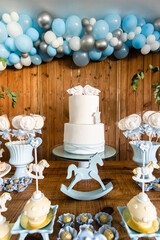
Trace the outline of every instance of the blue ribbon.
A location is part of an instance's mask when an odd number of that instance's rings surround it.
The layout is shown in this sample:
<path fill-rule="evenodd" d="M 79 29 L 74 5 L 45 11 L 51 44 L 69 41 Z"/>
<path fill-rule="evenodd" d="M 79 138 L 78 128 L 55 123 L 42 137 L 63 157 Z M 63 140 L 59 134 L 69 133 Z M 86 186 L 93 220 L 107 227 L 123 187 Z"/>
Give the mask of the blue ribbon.
<path fill-rule="evenodd" d="M 99 144 L 92 144 L 88 145 L 82 144 L 76 144 L 65 142 L 64 143 L 64 149 L 65 149 L 70 152 L 74 152 L 73 153 L 78 150 L 82 150 L 83 152 L 83 150 L 89 152 L 95 150 L 95 152 L 99 152 L 103 151 L 103 149 L 105 142 L 103 142 Z"/>
<path fill-rule="evenodd" d="M 32 130 L 28 131 L 20 129 L 18 130 L 13 129 L 13 136 L 17 137 L 17 138 L 26 136 L 30 136 L 35 137 L 36 133 L 42 134 L 40 133 L 42 133 L 41 130 Z"/>
<path fill-rule="evenodd" d="M 135 139 L 139 139 L 142 133 L 143 134 L 144 134 L 144 130 L 143 126 L 141 126 L 133 130 L 127 130 L 124 132 L 123 133 L 126 138 Z"/>
<path fill-rule="evenodd" d="M 9 139 L 9 135 L 12 135 L 12 133 L 10 133 L 11 129 L 7 129 L 5 130 L 0 132 L 0 134 L 2 137 L 2 138 L 6 140 L 7 139 Z"/>

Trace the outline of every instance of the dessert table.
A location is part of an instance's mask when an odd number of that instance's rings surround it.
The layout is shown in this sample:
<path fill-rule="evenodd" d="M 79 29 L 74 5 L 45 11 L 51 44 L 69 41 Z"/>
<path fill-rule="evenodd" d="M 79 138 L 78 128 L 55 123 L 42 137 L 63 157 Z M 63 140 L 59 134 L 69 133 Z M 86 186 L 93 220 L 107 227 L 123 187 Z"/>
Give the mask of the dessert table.
<path fill-rule="evenodd" d="M 114 189 L 105 196 L 99 199 L 92 201 L 77 201 L 63 194 L 60 190 L 61 183 L 65 182 L 67 186 L 70 181 L 65 179 L 66 175 L 66 170 L 70 162 L 61 160 L 55 162 L 53 157 L 49 163 L 50 167 L 45 170 L 45 179 L 39 182 L 39 187 L 42 192 L 51 200 L 52 205 L 58 204 L 59 206 L 57 213 L 56 220 L 54 226 L 54 232 L 49 236 L 51 240 L 57 239 L 58 233 L 61 227 L 59 223 L 57 223 L 58 216 L 64 213 L 68 213 L 69 212 L 77 216 L 81 213 L 85 213 L 86 212 L 91 213 L 93 218 L 97 212 L 104 211 L 108 209 L 107 207 L 112 207 L 114 211 L 112 215 L 113 219 L 112 226 L 118 230 L 120 236 L 119 239 L 122 240 L 129 240 L 128 235 L 124 227 L 120 224 L 122 220 L 117 210 L 117 206 L 126 206 L 127 203 L 132 197 L 140 192 L 140 189 L 137 184 L 133 181 L 132 176 L 132 171 L 137 165 L 132 161 L 117 161 L 112 159 L 104 162 L 104 166 L 100 168 L 100 176 L 102 180 L 105 184 L 111 181 L 114 187 Z M 26 202 L 31 196 L 35 188 L 35 182 L 33 181 L 24 192 L 19 193 L 15 192 L 11 192 L 12 200 L 7 203 L 8 211 L 4 213 L 5 217 L 12 223 L 16 221 L 22 210 Z M 83 181 L 76 185 L 76 190 L 82 190 L 88 187 L 92 190 L 98 188 L 99 184 L 93 180 L 88 181 Z M 147 194 L 157 209 L 158 216 L 160 216 L 160 209 L 159 205 L 160 193 L 152 190 Z M 40 234 L 34 234 L 26 236 L 26 240 L 38 240 L 42 239 Z M 10 240 L 18 240 L 18 235 L 13 235 Z M 97 231 L 99 227 L 94 220 L 93 225 Z M 155 169 L 155 176 L 159 178 L 159 171 Z M 12 169 L 10 173 L 6 176 L 8 177 L 13 175 L 14 169 Z M 78 230 L 78 225 L 77 223 L 73 226 Z M 142 239 L 146 240 L 149 238 L 144 238 Z M 152 240 L 155 238 L 150 238 Z"/>

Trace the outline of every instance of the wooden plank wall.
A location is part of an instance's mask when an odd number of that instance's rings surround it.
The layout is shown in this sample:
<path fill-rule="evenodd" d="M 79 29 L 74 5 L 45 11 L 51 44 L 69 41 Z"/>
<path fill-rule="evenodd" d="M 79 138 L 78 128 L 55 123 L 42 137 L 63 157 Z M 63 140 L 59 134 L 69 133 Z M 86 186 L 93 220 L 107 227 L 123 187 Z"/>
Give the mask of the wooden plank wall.
<path fill-rule="evenodd" d="M 131 51 L 128 57 L 122 60 L 109 59 L 109 58 L 101 62 L 92 62 L 85 67 L 81 68 L 77 68 L 70 57 L 66 57 L 62 59 L 57 59 L 49 63 L 18 70 L 11 68 L 4 71 L 0 74 L 0 84 L 10 87 L 10 89 L 18 92 L 19 96 L 17 106 L 13 109 L 12 109 L 10 100 L 0 100 L 4 112 L 10 117 L 19 114 L 23 114 L 35 113 L 40 114 L 46 117 L 45 126 L 43 130 L 43 144 L 39 149 L 39 156 L 45 158 L 52 159 L 51 151 L 54 146 L 63 142 L 63 137 L 64 123 L 68 121 L 68 95 L 66 92 L 67 89 L 78 84 L 84 85 L 89 84 L 101 90 L 100 99 L 100 109 L 102 113 L 102 121 L 105 125 L 105 136 L 107 145 L 115 147 L 117 151 L 117 160 L 128 160 L 132 158 L 132 151 L 129 146 L 128 142 L 120 131 L 116 126 L 116 122 L 120 119 L 132 113 L 141 113 L 142 111 L 151 109 L 158 110 L 151 87 L 152 83 L 159 81 L 159 72 L 154 74 L 149 71 L 145 74 L 145 79 L 140 81 L 136 94 L 131 86 L 131 79 L 138 69 L 147 69 L 150 63 L 154 66 L 159 66 L 160 58 L 158 53 L 151 54 L 144 56 L 135 51 Z"/>

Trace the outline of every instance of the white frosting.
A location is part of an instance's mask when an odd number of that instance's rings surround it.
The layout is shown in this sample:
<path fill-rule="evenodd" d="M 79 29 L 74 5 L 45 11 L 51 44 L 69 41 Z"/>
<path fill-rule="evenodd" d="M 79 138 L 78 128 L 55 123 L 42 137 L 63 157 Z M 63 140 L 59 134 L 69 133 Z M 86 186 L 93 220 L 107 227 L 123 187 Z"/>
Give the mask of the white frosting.
<path fill-rule="evenodd" d="M 100 90 L 90 86 L 91 85 L 87 85 L 83 88 L 81 85 L 77 85 L 79 86 L 76 86 L 72 88 L 67 90 L 68 93 L 74 95 L 93 95 L 98 96 L 101 91 Z"/>
<path fill-rule="evenodd" d="M 67 90 L 68 93 L 72 95 L 82 95 L 83 93 L 83 87 L 79 85 L 80 86 L 76 86 L 72 88 Z"/>
<path fill-rule="evenodd" d="M 99 96 L 85 95 L 76 95 L 74 96 L 70 96 L 69 99 L 69 122 L 75 124 L 93 124 L 95 123 L 94 118 L 94 116 L 98 109 L 99 112 Z"/>
<path fill-rule="evenodd" d="M 0 116 L 0 131 L 5 131 L 3 130 L 9 129 L 10 125 L 8 118 L 5 116 Z"/>
<path fill-rule="evenodd" d="M 157 112 L 153 113 L 153 114 L 149 116 L 148 121 L 149 125 L 152 127 L 156 128 L 160 128 L 160 112 Z"/>
<path fill-rule="evenodd" d="M 20 123 L 20 122 L 23 117 L 22 115 L 17 115 L 19 116 L 15 116 L 12 120 L 12 126 L 16 129 L 20 129 L 21 128 Z"/>
<path fill-rule="evenodd" d="M 156 112 L 154 111 L 146 111 L 143 115 L 143 122 L 146 124 L 148 124 L 148 120 L 150 115 Z"/>
<path fill-rule="evenodd" d="M 44 125 L 44 118 L 43 117 L 39 115 L 34 114 L 32 115 L 31 115 L 35 121 L 35 124 L 34 129 L 38 130 L 42 128 Z"/>
<path fill-rule="evenodd" d="M 20 121 L 20 125 L 23 130 L 28 130 L 26 131 L 30 130 L 33 130 L 35 126 L 35 122 L 34 118 L 33 118 L 30 116 L 27 116 L 23 117 Z"/>

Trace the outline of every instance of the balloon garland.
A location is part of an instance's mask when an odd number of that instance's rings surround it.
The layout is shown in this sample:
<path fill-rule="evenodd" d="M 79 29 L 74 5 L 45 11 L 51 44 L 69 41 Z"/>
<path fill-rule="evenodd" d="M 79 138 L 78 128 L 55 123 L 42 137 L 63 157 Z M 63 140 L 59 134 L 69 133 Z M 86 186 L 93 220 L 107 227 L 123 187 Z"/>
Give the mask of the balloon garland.
<path fill-rule="evenodd" d="M 39 14 L 37 18 L 33 19 L 27 14 L 20 14 L 13 12 L 10 14 L 4 13 L 0 22 L 0 71 L 2 71 L 8 66 L 13 66 L 17 69 L 20 69 L 24 66 L 39 65 L 43 62 L 48 62 L 52 61 L 54 57 L 60 58 L 66 55 L 71 55 L 75 64 L 80 67 L 86 66 L 91 60 L 96 61 L 101 61 L 113 54 L 118 59 L 123 59 L 128 55 L 130 47 L 131 48 L 139 49 L 142 54 L 147 54 L 151 51 L 160 51 L 160 18 L 156 19 L 153 23 L 146 23 L 145 19 L 139 18 L 132 14 L 126 16 L 122 19 L 117 13 L 110 13 L 102 19 L 98 20 L 94 18 L 85 18 L 81 19 L 77 16 L 74 15 L 70 16 L 66 19 L 57 18 L 53 19 L 50 13 L 44 11 Z"/>

